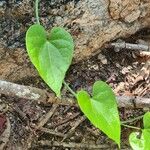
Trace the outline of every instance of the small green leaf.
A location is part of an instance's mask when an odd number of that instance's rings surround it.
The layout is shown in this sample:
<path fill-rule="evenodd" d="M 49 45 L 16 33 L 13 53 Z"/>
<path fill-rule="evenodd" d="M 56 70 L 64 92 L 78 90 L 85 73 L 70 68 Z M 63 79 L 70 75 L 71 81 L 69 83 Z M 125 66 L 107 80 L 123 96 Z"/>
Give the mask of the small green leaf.
<path fill-rule="evenodd" d="M 26 34 L 26 45 L 29 56 L 32 62 L 38 71 L 40 75 L 43 79 L 56 94 L 58 96 L 60 96 L 60 92 L 65 75 L 71 63 L 73 55 L 73 51 L 74 47 L 73 40 L 71 36 L 67 31 L 60 27 L 54 27 L 51 31 L 50 33 L 46 33 L 46 32 L 43 26 L 36 24 L 37 25 L 32 25 L 28 30 Z"/>
<path fill-rule="evenodd" d="M 144 114 L 143 121 L 144 125 L 144 129 L 150 129 L 150 112 L 148 112 Z"/>
<path fill-rule="evenodd" d="M 138 132 L 134 132 L 130 134 L 129 138 L 129 142 L 131 146 L 133 149 L 134 150 L 144 150 L 144 139 L 143 134 L 140 139 L 138 138 L 139 134 Z"/>
<path fill-rule="evenodd" d="M 138 132 L 134 132 L 130 134 L 129 139 L 130 144 L 133 149 L 134 150 L 150 150 L 150 112 L 149 112 L 145 113 L 145 114 L 143 118 L 144 130 L 143 128 L 141 136 L 139 139 L 139 134 Z"/>
<path fill-rule="evenodd" d="M 87 92 L 83 90 L 82 90 L 77 93 L 77 99 L 80 107 L 83 112 L 91 122 L 91 123 L 104 132 L 107 136 L 115 141 L 119 146 L 120 148 L 120 123 L 118 111 L 116 101 L 115 95 L 114 94 L 110 87 L 104 82 L 100 81 L 98 81 L 94 84 L 93 89 L 93 97 L 91 98 Z"/>
<path fill-rule="evenodd" d="M 133 149 L 134 150 L 150 150 L 150 129 L 144 129 L 143 131 L 142 129 L 142 134 L 140 138 L 139 137 L 138 138 L 139 134 L 138 132 L 134 132 L 130 134 L 129 139 L 130 144 Z"/>

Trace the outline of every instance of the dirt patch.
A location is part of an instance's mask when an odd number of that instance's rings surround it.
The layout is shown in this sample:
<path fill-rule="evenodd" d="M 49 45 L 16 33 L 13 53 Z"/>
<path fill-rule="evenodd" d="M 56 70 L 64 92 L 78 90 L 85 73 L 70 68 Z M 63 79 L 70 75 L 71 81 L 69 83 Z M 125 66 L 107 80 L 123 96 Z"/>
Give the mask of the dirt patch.
<path fill-rule="evenodd" d="M 100 131 L 91 125 L 89 121 L 84 119 L 83 115 L 79 109 L 75 107 L 63 106 L 60 105 L 55 108 L 51 105 L 46 106 L 22 99 L 17 99 L 13 97 L 8 97 L 4 95 L 1 95 L 0 100 L 0 112 L 5 118 L 9 119 L 11 127 L 10 128 L 10 135 L 6 137 L 9 139 L 5 148 L 8 149 L 31 149 L 54 149 L 63 150 L 72 149 L 70 150 L 80 149 L 84 150 L 89 148 L 94 149 L 101 149 L 97 146 L 103 146 L 102 149 L 115 149 L 116 145 L 110 140 Z M 112 48 L 104 48 L 101 52 L 87 60 L 78 63 L 71 66 L 67 74 L 66 79 L 72 88 L 76 91 L 82 88 L 86 89 L 90 94 L 93 83 L 97 80 L 102 80 L 107 82 L 113 89 L 117 95 L 138 96 L 150 98 L 150 81 L 149 74 L 142 74 L 143 78 L 139 80 L 136 80 L 141 74 L 143 68 L 148 60 L 147 58 L 139 56 L 137 52 L 130 50 L 123 49 L 117 52 Z M 29 12 L 26 12 L 25 17 L 17 20 L 8 16 L 4 16 L 0 18 L 0 61 L 0 79 L 15 82 L 21 84 L 37 87 L 50 91 L 46 84 L 41 80 L 28 58 L 25 48 L 25 44 L 24 39 L 27 28 L 32 24 L 31 19 L 28 15 L 32 9 L 29 8 Z M 52 27 L 53 17 L 47 17 L 50 12 L 47 10 L 43 10 L 50 2 L 52 8 L 59 8 L 60 0 L 57 1 L 46 1 L 42 11 L 43 18 L 42 22 L 46 28 Z M 135 43 L 138 39 L 142 39 L 148 42 L 150 39 L 150 29 L 147 28 L 126 39 L 122 39 L 126 42 Z M 139 109 L 134 109 L 130 110 L 124 109 L 120 109 L 120 115 L 122 120 L 126 120 L 143 114 L 145 110 Z M 126 149 L 129 148 L 128 137 L 132 130 L 123 128 L 122 133 L 122 147 Z M 52 110 L 52 115 L 44 127 L 36 131 L 36 126 L 46 113 Z M 11 5 L 4 1 L 3 2 L 3 10 L 11 8 L 17 11 L 17 6 L 22 1 L 12 1 Z M 142 126 L 141 121 L 135 121 L 132 125 Z M 8 119 L 7 121 L 1 130 L 0 135 L 8 125 Z M 71 95 L 63 88 L 62 90 L 65 95 L 69 97 Z M 71 2 L 69 1 L 61 1 L 62 5 Z M 65 148 L 64 145 L 68 145 Z"/>

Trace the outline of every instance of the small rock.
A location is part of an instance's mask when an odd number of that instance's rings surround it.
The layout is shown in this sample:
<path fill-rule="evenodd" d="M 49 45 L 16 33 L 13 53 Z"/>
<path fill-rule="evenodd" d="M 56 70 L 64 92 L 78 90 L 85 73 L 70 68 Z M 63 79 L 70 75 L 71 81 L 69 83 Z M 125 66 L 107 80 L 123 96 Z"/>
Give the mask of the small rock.
<path fill-rule="evenodd" d="M 126 67 L 124 67 L 121 72 L 122 74 L 126 74 L 129 73 L 129 69 Z"/>
<path fill-rule="evenodd" d="M 133 62 L 135 63 L 132 63 L 133 68 L 137 68 L 138 62 Z"/>
<path fill-rule="evenodd" d="M 126 67 L 130 70 L 132 69 L 132 66 L 130 66 Z"/>
<path fill-rule="evenodd" d="M 107 60 L 105 56 L 100 53 L 98 56 L 98 58 L 102 63 L 103 64 L 107 64 Z"/>
<path fill-rule="evenodd" d="M 118 63 L 116 63 L 116 67 L 121 69 L 121 65 Z"/>
<path fill-rule="evenodd" d="M 97 64 L 93 64 L 95 65 L 91 66 L 92 69 L 97 70 L 99 69 L 99 66 Z"/>
<path fill-rule="evenodd" d="M 136 56 L 135 52 L 132 52 L 132 56 L 134 59 L 137 58 L 137 54 Z"/>

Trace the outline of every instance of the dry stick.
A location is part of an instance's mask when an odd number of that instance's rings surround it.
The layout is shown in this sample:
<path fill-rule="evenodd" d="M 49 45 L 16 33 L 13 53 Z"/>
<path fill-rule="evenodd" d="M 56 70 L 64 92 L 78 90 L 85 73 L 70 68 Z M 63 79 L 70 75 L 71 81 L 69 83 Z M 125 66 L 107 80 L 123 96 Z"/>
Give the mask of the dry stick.
<path fill-rule="evenodd" d="M 9 107 L 14 110 L 19 116 L 19 118 L 22 120 L 20 121 L 25 121 L 25 123 L 29 123 L 29 120 L 25 113 L 16 105 L 13 105 Z"/>
<path fill-rule="evenodd" d="M 51 127 L 55 128 L 70 121 L 77 117 L 77 115 L 78 117 L 80 113 L 77 113 L 73 115 L 68 118 L 63 120 L 63 121 L 56 123 L 58 124 L 53 124 L 49 126 L 49 128 L 53 128 Z"/>
<path fill-rule="evenodd" d="M 72 136 L 73 132 L 74 133 L 76 128 L 84 121 L 85 121 L 86 117 L 85 116 L 81 116 L 80 118 L 74 125 L 70 130 L 69 133 L 66 134 L 63 139 L 62 142 L 66 139 Z"/>
<path fill-rule="evenodd" d="M 94 144 L 96 145 L 87 143 L 83 144 L 85 143 L 80 143 L 76 144 L 78 143 L 68 142 L 70 143 L 63 142 L 51 141 L 45 140 L 43 141 L 44 140 L 40 141 L 37 143 L 41 146 L 45 146 L 54 147 L 52 146 L 57 147 L 64 147 L 78 149 L 104 149 L 109 148 L 111 147 L 107 144 L 108 145 L 98 145 Z"/>
<path fill-rule="evenodd" d="M 60 99 L 56 97 L 55 96 L 53 93 L 49 93 L 47 94 L 49 98 L 48 97 L 47 103 L 53 103 L 61 105 L 65 105 L 78 107 L 78 106 L 75 100 L 72 98 L 63 97 Z"/>
<path fill-rule="evenodd" d="M 140 54 L 138 54 L 142 57 L 143 57 L 145 56 L 150 57 L 150 51 L 140 51 Z"/>
<path fill-rule="evenodd" d="M 150 98 L 145 98 L 133 96 L 117 96 L 116 99 L 117 97 L 117 102 L 120 108 L 124 107 L 125 108 L 150 108 Z"/>
<path fill-rule="evenodd" d="M 45 125 L 50 118 L 51 118 L 55 111 L 58 105 L 57 104 L 53 104 L 52 108 L 50 110 L 46 115 L 41 117 L 39 120 L 40 120 L 36 128 L 37 129 L 39 129 Z"/>
<path fill-rule="evenodd" d="M 46 91 L 36 88 L 28 86 L 27 86 L 16 84 L 9 82 L 1 80 L 0 81 L 0 94 L 4 94 L 12 97 L 16 97 L 25 99 L 32 100 L 42 101 L 44 102 L 47 98 Z"/>
<path fill-rule="evenodd" d="M 100 130 L 98 129 L 94 130 L 88 127 L 86 127 L 86 130 L 92 134 L 95 138 L 99 138 L 98 137 L 100 134 Z"/>
<path fill-rule="evenodd" d="M 8 96 L 12 96 L 20 98 L 23 98 L 29 100 L 34 100 L 38 102 L 46 103 L 53 103 L 63 105 L 76 106 L 77 108 L 77 104 L 75 100 L 70 98 L 64 98 L 60 99 L 56 98 L 54 94 L 50 93 L 48 93 L 44 90 L 32 87 L 26 86 L 21 85 L 12 83 L 5 81 L 0 80 L 0 94 L 3 94 Z M 150 108 L 150 98 L 146 98 L 131 96 L 116 96 L 117 101 L 118 105 L 118 107 L 131 108 Z M 49 98 L 46 97 L 48 96 Z"/>
<path fill-rule="evenodd" d="M 121 49 L 126 48 L 124 49 L 138 50 L 145 51 L 149 51 L 150 53 L 150 46 L 148 45 L 138 44 L 134 44 L 122 42 L 117 42 L 119 43 L 115 42 L 117 43 L 111 43 L 107 46 L 111 47 L 110 46 Z"/>
<path fill-rule="evenodd" d="M 5 102 L 6 105 L 7 103 L 7 107 L 8 106 L 6 111 L 8 111 L 8 107 L 9 109 L 9 111 L 12 112 L 12 111 L 18 114 L 19 118 L 21 121 L 25 121 L 25 123 L 28 123 L 29 120 L 25 113 L 16 105 L 14 103 L 13 105 L 8 103 L 9 102 L 6 103 L 2 98 L 2 101 L 0 98 L 1 101 Z M 4 112 L 4 111 L 3 110 L 3 112 Z"/>
<path fill-rule="evenodd" d="M 120 108 L 124 107 L 125 108 L 150 108 L 150 98 L 145 98 L 133 96 L 116 96 L 117 104 L 118 102 L 118 107 Z M 54 99 L 54 97 L 52 101 L 49 100 L 49 103 L 56 103 L 62 105 L 67 105 L 74 106 L 78 107 L 78 105 L 76 104 L 74 99 L 64 98 L 66 99 Z"/>
<path fill-rule="evenodd" d="M 64 134 L 59 132 L 55 132 L 55 131 L 47 128 L 41 127 L 40 130 L 41 131 L 45 133 L 46 133 L 57 136 L 62 137 L 66 136 Z"/>
<path fill-rule="evenodd" d="M 70 122 L 68 122 L 66 123 L 61 125 L 56 128 L 58 131 L 62 131 L 63 132 L 69 125 L 70 127 Z"/>
<path fill-rule="evenodd" d="M 46 115 L 42 116 L 39 120 L 40 120 L 36 127 L 35 128 L 36 130 L 40 130 L 47 122 L 52 116 L 56 109 L 58 105 L 57 104 L 53 104 L 52 108 L 51 109 Z M 30 134 L 30 135 L 27 142 L 28 143 L 27 147 L 29 148 L 27 149 L 31 148 L 31 145 L 34 138 L 34 133 Z"/>

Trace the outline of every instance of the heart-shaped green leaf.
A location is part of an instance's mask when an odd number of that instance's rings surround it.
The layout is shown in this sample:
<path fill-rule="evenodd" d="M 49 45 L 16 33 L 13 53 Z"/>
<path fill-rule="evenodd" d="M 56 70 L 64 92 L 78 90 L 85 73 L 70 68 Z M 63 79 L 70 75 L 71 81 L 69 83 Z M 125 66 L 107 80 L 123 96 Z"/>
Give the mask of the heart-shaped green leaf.
<path fill-rule="evenodd" d="M 150 129 L 150 112 L 148 112 L 144 114 L 143 121 L 144 125 L 144 129 Z"/>
<path fill-rule="evenodd" d="M 150 150 L 150 129 L 144 129 L 143 131 L 142 129 L 142 134 L 140 138 L 139 137 L 138 138 L 139 134 L 138 132 L 134 132 L 130 134 L 129 139 L 130 144 L 133 149 L 134 150 Z"/>
<path fill-rule="evenodd" d="M 80 107 L 83 112 L 91 122 L 93 124 L 98 128 L 102 130 L 108 137 L 112 139 L 120 146 L 120 121 L 117 106 L 116 99 L 114 94 L 110 87 L 104 82 L 100 81 L 98 81 L 94 84 L 93 89 L 93 94 L 91 98 L 88 93 L 86 91 L 82 90 L 77 93 L 77 99 Z"/>
<path fill-rule="evenodd" d="M 60 92 L 65 75 L 71 63 L 73 55 L 73 51 L 74 47 L 73 40 L 71 36 L 67 31 L 60 27 L 54 27 L 51 31 L 50 33 L 46 33 L 44 27 L 38 24 L 34 25 L 32 25 L 28 30 L 26 34 L 26 45 L 29 56 L 32 62 L 38 71 L 40 75 L 43 79 L 56 94 L 58 96 L 60 96 Z"/>

